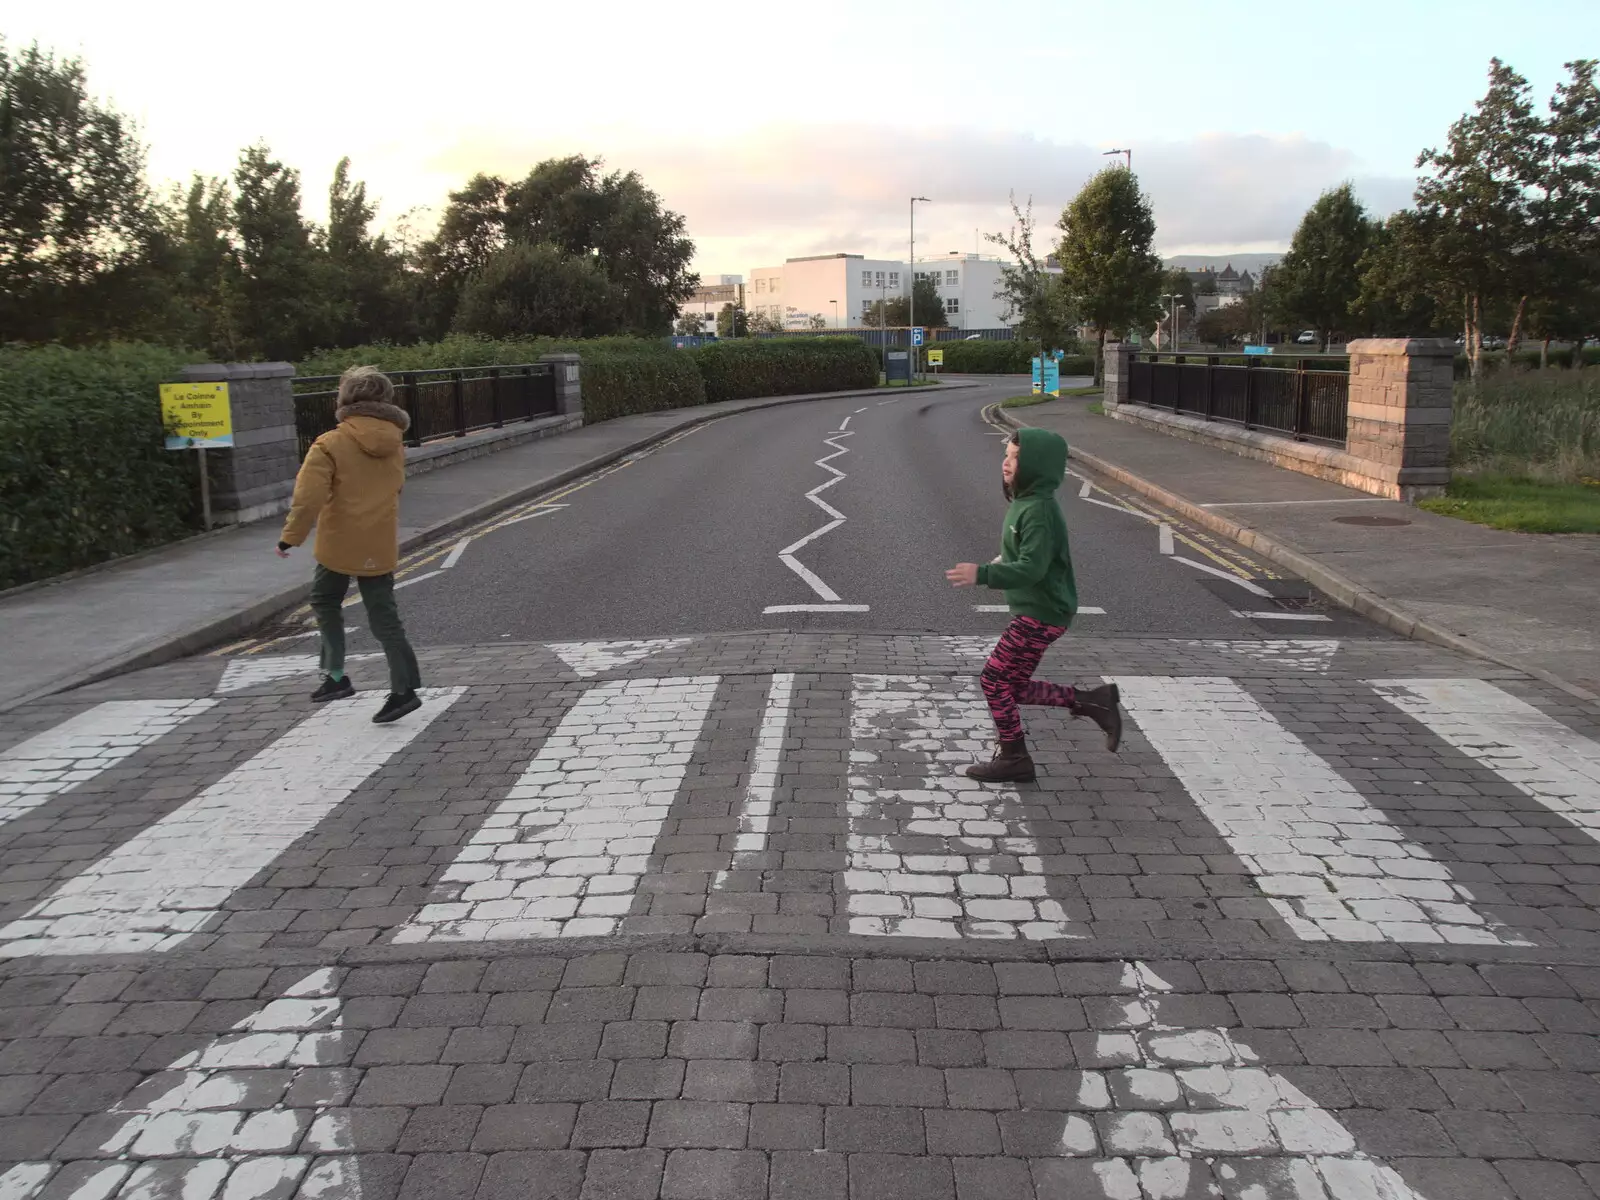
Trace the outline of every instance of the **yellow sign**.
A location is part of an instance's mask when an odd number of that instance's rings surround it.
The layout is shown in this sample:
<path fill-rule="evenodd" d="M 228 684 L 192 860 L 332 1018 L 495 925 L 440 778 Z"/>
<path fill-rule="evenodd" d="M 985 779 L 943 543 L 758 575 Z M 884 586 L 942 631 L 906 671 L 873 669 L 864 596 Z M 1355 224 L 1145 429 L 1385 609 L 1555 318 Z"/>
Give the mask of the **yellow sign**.
<path fill-rule="evenodd" d="M 196 448 L 230 447 L 234 445 L 228 382 L 166 384 L 159 385 L 163 424 L 167 431 L 166 448 L 170 450 Z"/>
<path fill-rule="evenodd" d="M 943 350 L 931 349 L 927 351 L 927 363 L 931 366 L 943 366 Z"/>

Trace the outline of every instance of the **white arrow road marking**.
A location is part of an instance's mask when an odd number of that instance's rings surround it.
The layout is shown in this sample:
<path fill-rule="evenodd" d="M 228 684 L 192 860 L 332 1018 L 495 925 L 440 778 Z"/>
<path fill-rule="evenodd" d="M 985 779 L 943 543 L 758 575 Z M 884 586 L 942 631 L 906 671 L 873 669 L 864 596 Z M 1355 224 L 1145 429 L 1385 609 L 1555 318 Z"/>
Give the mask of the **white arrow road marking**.
<path fill-rule="evenodd" d="M 1026 816 L 1044 809 L 1022 806 L 1017 790 L 987 787 L 964 777 L 964 769 L 993 746 L 993 723 L 975 679 L 944 676 L 857 675 L 852 676 L 851 739 L 888 744 L 888 751 L 853 749 L 850 753 L 846 885 L 850 933 L 930 937 L 1053 938 L 1084 936 L 1088 927 L 1069 916 L 1062 902 L 1049 896 L 1044 860 Z M 918 774 L 926 776 L 910 787 L 898 786 Z"/>
<path fill-rule="evenodd" d="M 849 452 L 847 447 L 839 445 L 839 439 L 854 435 L 852 431 L 841 431 L 824 440 L 824 444 L 835 448 L 835 452 L 818 460 L 814 464 L 830 472 L 834 477 L 806 493 L 805 497 L 829 515 L 832 520 L 780 551 L 779 559 L 800 577 L 822 600 L 831 604 L 840 602 L 841 598 L 818 576 L 793 556 L 814 540 L 825 535 L 845 523 L 846 516 L 822 499 L 820 494 L 846 477 L 846 473 L 830 465 L 831 461 Z"/>
<path fill-rule="evenodd" d="M 1467 756 L 1477 760 L 1541 804 L 1600 838 L 1600 746 L 1524 701 L 1485 681 L 1470 679 L 1393 679 L 1371 681 L 1379 694 Z"/>
<path fill-rule="evenodd" d="M 226 900 L 319 823 L 392 756 L 404 748 L 464 692 L 464 688 L 422 689 L 423 709 L 396 723 L 375 726 L 370 720 L 376 705 L 346 702 L 330 705 L 306 719 L 206 790 L 98 860 L 22 917 L 0 928 L 0 957 L 46 954 L 100 954 L 172 949 L 191 934 L 215 923 Z"/>
<path fill-rule="evenodd" d="M 229 660 L 214 694 L 220 695 L 242 690 L 280 679 L 315 673 L 321 668 L 318 656 L 275 656 L 243 657 Z M 379 651 L 346 656 L 348 663 L 384 658 Z"/>
<path fill-rule="evenodd" d="M 211 699 L 108 701 L 83 712 L 0 753 L 0 825 L 16 819 L 58 794 L 65 793 L 125 760 L 130 755 L 216 705 Z"/>
<path fill-rule="evenodd" d="M 688 646 L 694 640 L 690 638 L 669 638 L 665 639 L 622 641 L 590 641 L 546 644 L 546 648 L 553 652 L 581 677 L 588 678 L 641 660 L 655 654 Z"/>
<path fill-rule="evenodd" d="M 435 569 L 394 583 L 394 591 L 435 577 L 443 573 L 442 569 Z"/>
<path fill-rule="evenodd" d="M 459 561 L 473 538 L 469 535 L 460 539 L 453 547 L 441 564 L 441 570 L 447 570 L 454 567 Z"/>
<path fill-rule="evenodd" d="M 1145 963 L 1122 963 L 1123 1013 L 1109 1032 L 1089 1034 L 1085 1056 L 1097 1069 L 1083 1071 L 1078 1102 L 1088 1113 L 1064 1115 L 1058 1157 L 1032 1160 L 1040 1194 L 1086 1200 L 1174 1200 L 1225 1195 L 1258 1200 L 1425 1200 L 1394 1170 L 1362 1153 L 1341 1123 L 1281 1075 L 1259 1065 L 1259 1056 L 1228 1029 L 1187 1027 L 1162 1020 L 1169 985 Z"/>
<path fill-rule="evenodd" d="M 582 936 L 613 933 L 630 911 L 638 884 L 688 767 L 720 680 L 715 676 L 604 682 L 591 688 L 571 707 L 515 784 L 441 876 L 443 899 L 426 905 L 393 936 L 397 943 Z"/>
<path fill-rule="evenodd" d="M 1232 573 L 1181 555 L 1171 555 L 1172 560 L 1234 584 L 1253 594 L 1266 598 L 1271 598 L 1271 593 L 1257 584 Z"/>
<path fill-rule="evenodd" d="M 1225 839 L 1288 927 L 1304 940 L 1439 942 L 1518 945 L 1527 943 L 1488 923 L 1473 906 L 1470 888 L 1452 882 L 1449 866 L 1434 859 L 1424 846 L 1410 841 L 1386 816 L 1234 682 L 1226 678 L 1117 677 L 1123 706 L 1217 831 Z"/>
<path fill-rule="evenodd" d="M 0 1176 L 0 1200 L 32 1200 L 54 1179 L 54 1194 L 76 1200 L 186 1200 L 272 1200 L 293 1195 L 360 1200 L 362 1193 L 348 1108 L 287 1106 L 284 1100 L 297 1074 L 307 1069 L 336 1073 L 353 1055 L 357 1041 L 343 1033 L 340 999 L 334 994 L 336 971 L 316 971 L 200 1049 L 180 1057 L 165 1070 L 144 1079 L 105 1115 L 98 1157 L 65 1163 L 22 1163 Z M 307 1174 L 313 1157 L 325 1155 L 316 1167 Z"/>

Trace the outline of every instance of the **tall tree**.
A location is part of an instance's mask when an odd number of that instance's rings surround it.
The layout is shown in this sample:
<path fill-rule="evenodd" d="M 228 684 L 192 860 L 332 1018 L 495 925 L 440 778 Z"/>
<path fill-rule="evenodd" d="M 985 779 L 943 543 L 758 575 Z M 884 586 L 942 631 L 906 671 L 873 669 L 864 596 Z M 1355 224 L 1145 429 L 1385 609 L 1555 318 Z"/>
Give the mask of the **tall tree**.
<path fill-rule="evenodd" d="M 1447 295 L 1441 296 L 1429 268 L 1431 251 L 1427 230 L 1414 211 L 1402 210 L 1373 225 L 1368 242 L 1358 266 L 1359 280 L 1357 295 L 1350 308 L 1352 321 L 1360 331 L 1370 336 L 1417 336 L 1438 332 L 1452 321 L 1457 308 Z"/>
<path fill-rule="evenodd" d="M 995 299 L 1005 302 L 1004 321 L 1015 324 L 1017 336 L 1038 343 L 1041 355 L 1051 350 L 1067 348 L 1074 340 L 1072 307 L 1062 284 L 1061 275 L 1048 271 L 1047 256 L 1042 259 L 1032 246 L 1035 228 L 1031 196 L 1025 211 L 1019 207 L 1013 193 L 1010 199 L 1014 221 L 1009 233 L 988 235 L 988 240 L 1004 249 L 1012 261 L 1002 261 Z"/>
<path fill-rule="evenodd" d="M 886 326 L 892 328 L 907 328 L 914 314 L 918 327 L 947 327 L 948 319 L 936 284 L 924 273 L 923 277 L 915 279 L 913 283 L 915 302 L 913 315 L 911 301 L 905 294 L 872 301 L 863 312 L 862 325 L 871 328 Z"/>
<path fill-rule="evenodd" d="M 302 216 L 299 172 L 273 158 L 264 143 L 245 148 L 234 175 L 234 220 L 240 269 L 239 292 L 246 338 L 255 350 L 269 358 L 294 360 L 332 341 L 333 312 L 326 261 L 315 228 Z"/>
<path fill-rule="evenodd" d="M 1373 239 L 1373 224 L 1348 183 L 1323 193 L 1304 215 L 1275 274 L 1274 303 L 1278 312 L 1291 323 L 1302 324 L 1316 330 L 1326 353 L 1332 332 L 1348 330 L 1360 292 L 1362 259 Z"/>
<path fill-rule="evenodd" d="M 376 214 L 376 206 L 368 201 L 365 183 L 351 180 L 349 157 L 339 161 L 329 191 L 329 219 L 325 241 L 335 304 L 333 336 L 339 345 L 353 345 L 375 340 L 409 341 L 420 332 L 409 302 L 402 255 L 383 234 L 373 235 L 369 228 Z"/>
<path fill-rule="evenodd" d="M 1151 249 L 1156 226 L 1148 198 L 1141 193 L 1136 176 L 1127 167 L 1109 167 L 1095 175 L 1064 210 L 1057 225 L 1063 234 L 1057 252 L 1067 289 L 1077 310 L 1096 331 L 1096 378 L 1102 378 L 1104 346 L 1108 332 L 1150 328 L 1159 317 L 1162 265 Z"/>
<path fill-rule="evenodd" d="M 144 178 L 144 152 L 128 119 L 89 96 L 83 67 L 79 59 L 58 60 L 35 45 L 14 55 L 0 41 L 0 340 L 46 340 L 56 337 L 77 308 L 92 301 L 91 294 L 103 277 L 138 260 L 152 225 L 151 197 Z"/>
<path fill-rule="evenodd" d="M 455 315 L 455 330 L 499 339 L 539 335 L 578 337 L 613 332 L 616 317 L 612 286 L 600 267 L 590 257 L 567 255 L 552 245 L 515 242 L 496 253 L 468 277 Z"/>
<path fill-rule="evenodd" d="M 1418 157 L 1418 165 L 1430 171 L 1419 180 L 1415 197 L 1418 215 L 1427 234 L 1431 273 L 1436 287 L 1452 295 L 1459 308 L 1473 379 L 1481 376 L 1484 311 L 1526 294 L 1526 273 L 1530 260 L 1530 220 L 1526 189 L 1534 174 L 1534 152 L 1541 132 L 1525 79 L 1497 58 L 1491 60 L 1488 89 L 1474 109 L 1450 126 L 1446 150 L 1428 149 Z"/>
<path fill-rule="evenodd" d="M 750 324 L 748 312 L 742 305 L 736 307 L 733 303 L 725 303 L 717 317 L 717 337 L 722 338 L 741 338 L 749 336 Z"/>
<path fill-rule="evenodd" d="M 1558 85 L 1550 102 L 1530 204 L 1534 249 L 1534 284 L 1528 324 L 1542 338 L 1541 363 L 1548 363 L 1549 341 L 1558 336 L 1581 342 L 1593 332 L 1600 309 L 1600 90 L 1596 83 L 1596 60 L 1576 60 L 1565 64 L 1570 77 Z"/>
<path fill-rule="evenodd" d="M 494 252 L 513 242 L 550 246 L 568 257 L 592 257 L 611 285 L 616 317 L 623 331 L 645 335 L 666 334 L 681 304 L 692 292 L 699 279 L 687 270 L 694 244 L 684 234 L 684 218 L 664 208 L 635 172 L 601 174 L 599 160 L 575 156 L 539 163 L 524 180 L 509 184 L 497 177 L 478 175 L 461 191 L 453 194 L 436 237 L 423 249 L 422 260 L 435 288 L 435 307 L 441 316 L 448 315 L 468 275 L 482 266 Z"/>

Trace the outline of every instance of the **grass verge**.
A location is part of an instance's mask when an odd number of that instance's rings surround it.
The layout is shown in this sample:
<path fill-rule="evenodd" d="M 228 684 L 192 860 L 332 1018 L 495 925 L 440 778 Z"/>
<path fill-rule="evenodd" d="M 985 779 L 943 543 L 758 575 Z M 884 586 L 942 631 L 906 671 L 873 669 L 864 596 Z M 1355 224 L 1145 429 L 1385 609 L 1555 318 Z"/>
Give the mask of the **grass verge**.
<path fill-rule="evenodd" d="M 1498 529 L 1538 533 L 1600 533 L 1600 481 L 1570 483 L 1495 476 L 1462 476 L 1451 481 L 1446 496 L 1418 501 L 1419 508 Z"/>
<path fill-rule="evenodd" d="M 1038 394 L 1025 394 L 1011 397 L 1001 401 L 1001 408 L 1012 409 L 1029 407 L 1049 402 L 1057 398 L 1048 395 Z M 1097 386 L 1087 386 L 1083 387 L 1063 389 L 1060 394 L 1061 397 L 1079 397 L 1102 394 L 1103 388 Z"/>

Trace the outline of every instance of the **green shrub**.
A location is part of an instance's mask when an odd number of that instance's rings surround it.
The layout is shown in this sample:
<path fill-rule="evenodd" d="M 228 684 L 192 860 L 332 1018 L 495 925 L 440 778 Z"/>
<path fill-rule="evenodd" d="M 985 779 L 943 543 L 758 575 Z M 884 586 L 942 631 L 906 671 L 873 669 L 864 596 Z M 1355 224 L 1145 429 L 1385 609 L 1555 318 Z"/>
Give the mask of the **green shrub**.
<path fill-rule="evenodd" d="M 1032 346 L 1028 343 L 1013 341 L 964 340 L 941 343 L 937 348 L 944 350 L 944 371 L 957 374 L 1028 374 L 1031 370 Z"/>
<path fill-rule="evenodd" d="M 743 339 L 719 342 L 678 353 L 692 357 L 705 381 L 705 394 L 708 402 L 774 395 L 787 395 L 875 387 L 878 375 L 878 357 L 856 337 L 821 337 L 806 339 Z"/>
<path fill-rule="evenodd" d="M 706 389 L 697 366 L 687 351 L 661 353 L 635 353 L 614 350 L 581 352 L 581 381 L 585 422 L 593 423 L 631 414 L 700 405 L 706 402 Z"/>
<path fill-rule="evenodd" d="M 136 343 L 94 349 L 0 348 L 0 587 L 9 587 L 71 571 L 167 542 L 198 528 L 196 454 L 165 450 L 157 384 L 175 380 L 182 365 L 204 357 Z"/>

